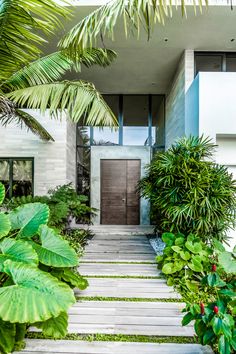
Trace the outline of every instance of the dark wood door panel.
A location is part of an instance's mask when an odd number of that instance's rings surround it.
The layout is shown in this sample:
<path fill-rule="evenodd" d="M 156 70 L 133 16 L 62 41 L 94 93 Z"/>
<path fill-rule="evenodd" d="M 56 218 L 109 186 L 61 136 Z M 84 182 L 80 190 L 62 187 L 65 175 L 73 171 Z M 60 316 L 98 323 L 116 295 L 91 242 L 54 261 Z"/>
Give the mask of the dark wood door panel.
<path fill-rule="evenodd" d="M 139 196 L 137 192 L 137 184 L 140 178 L 140 160 L 101 160 L 101 224 L 116 224 L 120 225 L 131 224 L 135 225 L 139 224 Z"/>

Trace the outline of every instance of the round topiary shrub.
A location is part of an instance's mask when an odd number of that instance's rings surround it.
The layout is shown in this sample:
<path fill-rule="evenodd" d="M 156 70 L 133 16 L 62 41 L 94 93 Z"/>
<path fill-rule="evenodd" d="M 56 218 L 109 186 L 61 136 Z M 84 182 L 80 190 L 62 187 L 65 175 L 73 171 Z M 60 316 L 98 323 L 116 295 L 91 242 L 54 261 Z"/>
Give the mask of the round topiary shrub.
<path fill-rule="evenodd" d="M 226 167 L 216 164 L 212 159 L 216 146 L 211 142 L 209 138 L 205 139 L 202 137 L 191 137 L 189 138 L 181 138 L 165 152 L 157 153 L 148 167 L 146 177 L 141 180 L 140 185 L 141 195 L 150 200 L 151 204 L 151 214 L 153 221 L 157 226 L 160 231 L 167 231 L 175 233 L 181 232 L 186 235 L 191 233 L 199 236 L 207 241 L 216 238 L 220 240 L 227 240 L 226 230 L 235 226 L 236 199 L 236 184 Z"/>

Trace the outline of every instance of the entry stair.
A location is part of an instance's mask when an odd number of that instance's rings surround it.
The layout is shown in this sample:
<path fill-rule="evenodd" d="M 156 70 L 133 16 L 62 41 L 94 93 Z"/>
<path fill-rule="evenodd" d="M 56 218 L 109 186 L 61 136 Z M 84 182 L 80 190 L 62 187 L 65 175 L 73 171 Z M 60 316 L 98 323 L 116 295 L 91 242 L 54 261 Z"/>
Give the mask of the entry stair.
<path fill-rule="evenodd" d="M 183 315 L 181 311 L 184 305 L 181 301 L 179 294 L 175 292 L 173 288 L 167 286 L 155 264 L 155 254 L 146 235 L 152 233 L 152 227 L 121 226 L 111 227 L 107 226 L 97 227 L 93 226 L 92 231 L 96 234 L 86 248 L 79 269 L 80 273 L 87 277 L 90 285 L 85 291 L 76 290 L 78 301 L 69 311 L 69 333 L 74 335 L 74 340 L 60 340 L 28 339 L 23 353 L 30 354 L 113 354 L 213 354 L 209 347 L 193 343 L 191 339 L 194 335 L 193 325 L 182 327 L 181 322 Z M 77 335 L 81 335 L 79 341 Z"/>

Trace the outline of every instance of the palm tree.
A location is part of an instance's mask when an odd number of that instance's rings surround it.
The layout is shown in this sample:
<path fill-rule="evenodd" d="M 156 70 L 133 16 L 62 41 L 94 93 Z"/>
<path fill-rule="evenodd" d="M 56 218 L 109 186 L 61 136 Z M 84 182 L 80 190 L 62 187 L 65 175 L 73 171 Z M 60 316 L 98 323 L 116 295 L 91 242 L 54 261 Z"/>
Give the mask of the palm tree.
<path fill-rule="evenodd" d="M 44 37 L 54 32 L 61 24 L 60 18 L 68 18 L 70 14 L 68 8 L 64 6 L 65 2 L 61 1 L 62 5 L 58 5 L 57 0 L 1 0 L 0 5 L 0 121 L 4 126 L 12 121 L 25 126 L 44 140 L 54 140 L 34 117 L 22 110 L 22 108 L 40 109 L 42 114 L 48 109 L 51 117 L 57 117 L 65 110 L 72 121 L 77 122 L 84 116 L 88 125 L 110 126 L 117 125 L 117 120 L 112 112 L 96 89 L 93 84 L 80 80 L 74 81 L 60 80 L 69 69 L 80 73 L 82 63 L 88 67 L 96 64 L 104 67 L 110 64 L 116 56 L 115 52 L 107 49 L 78 47 L 73 52 L 67 49 L 61 49 L 42 58 L 40 46 L 47 41 Z"/>
<path fill-rule="evenodd" d="M 80 46 L 82 48 L 91 47 L 94 43 L 99 35 L 107 36 L 114 39 L 114 29 L 117 22 L 122 17 L 126 35 L 127 37 L 129 31 L 136 31 L 138 35 L 141 27 L 145 29 L 147 33 L 148 39 L 150 38 L 154 27 L 157 22 L 163 24 L 167 18 L 172 16 L 172 10 L 173 6 L 177 8 L 179 3 L 181 7 L 182 16 L 186 16 L 186 11 L 185 0 L 133 0 L 112 0 L 100 7 L 87 16 L 70 30 L 61 40 L 58 45 L 62 48 L 66 48 L 73 52 Z M 200 0 L 197 3 L 201 12 L 204 4 L 207 5 L 209 0 Z M 192 0 L 192 5 L 196 13 L 196 1 Z"/>

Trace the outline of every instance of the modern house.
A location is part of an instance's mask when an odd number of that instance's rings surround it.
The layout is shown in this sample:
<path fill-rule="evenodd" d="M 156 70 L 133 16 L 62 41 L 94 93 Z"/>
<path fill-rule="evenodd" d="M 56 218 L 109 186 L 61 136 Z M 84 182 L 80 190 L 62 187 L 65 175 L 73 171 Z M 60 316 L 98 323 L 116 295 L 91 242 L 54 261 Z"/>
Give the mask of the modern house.
<path fill-rule="evenodd" d="M 103 69 L 98 67 L 84 68 L 81 77 L 95 84 L 119 119 L 119 129 L 76 126 L 65 119 L 58 121 L 43 117 L 35 110 L 35 115 L 54 138 L 55 142 L 43 142 L 30 133 L 13 125 L 0 128 L 0 180 L 9 186 L 9 195 L 19 195 L 24 192 L 41 195 L 58 185 L 71 182 L 76 185 L 79 193 L 90 193 L 90 204 L 99 210 L 94 220 L 94 224 L 149 225 L 149 206 L 146 200 L 139 200 L 136 191 L 136 183 L 145 173 L 145 165 L 150 162 L 155 151 L 166 149 L 179 137 L 190 134 L 210 136 L 219 147 L 215 157 L 217 162 L 227 165 L 236 178 L 236 10 L 231 10 L 226 0 L 210 3 L 208 9 L 203 9 L 203 13 L 196 16 L 192 7 L 188 8 L 188 18 L 182 18 L 180 10 L 173 10 L 173 17 L 166 20 L 165 26 L 157 24 L 150 40 L 147 42 L 147 36 L 143 31 L 138 39 L 134 36 L 125 37 L 122 21 L 116 26 L 115 41 L 105 39 L 105 45 L 118 53 L 118 58 L 110 67 Z M 76 22 L 95 9 L 102 1 L 78 1 Z M 76 78 L 76 74 L 70 73 L 70 78 Z M 73 25 L 68 23 L 65 27 L 69 28 Z"/>

